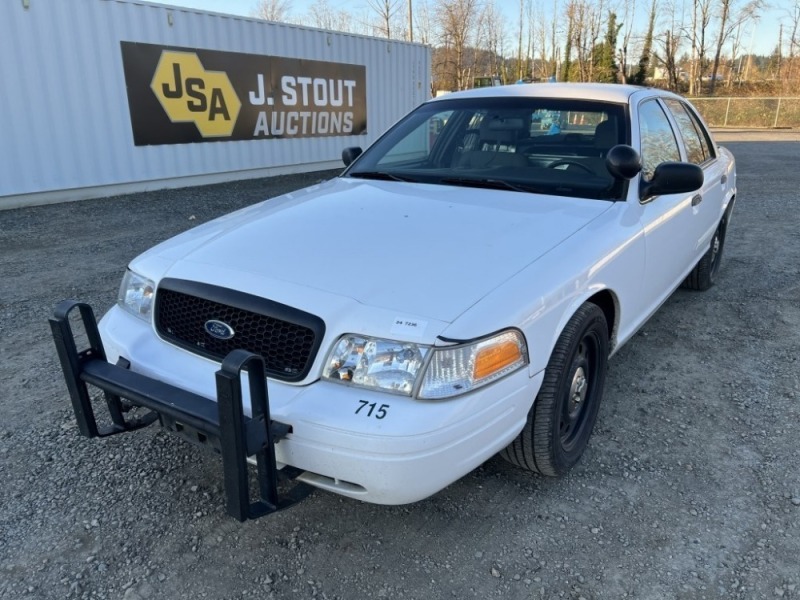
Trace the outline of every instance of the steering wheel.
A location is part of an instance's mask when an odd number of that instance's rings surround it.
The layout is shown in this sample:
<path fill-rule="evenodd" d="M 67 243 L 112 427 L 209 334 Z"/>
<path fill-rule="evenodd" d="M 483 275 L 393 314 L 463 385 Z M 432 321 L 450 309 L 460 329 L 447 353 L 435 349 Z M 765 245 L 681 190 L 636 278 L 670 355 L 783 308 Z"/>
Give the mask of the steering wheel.
<path fill-rule="evenodd" d="M 585 165 L 579 162 L 567 159 L 563 159 L 552 162 L 548 166 L 548 168 L 555 169 L 561 166 L 573 166 L 578 167 L 583 170 L 589 174 L 594 175 L 594 171 Z"/>

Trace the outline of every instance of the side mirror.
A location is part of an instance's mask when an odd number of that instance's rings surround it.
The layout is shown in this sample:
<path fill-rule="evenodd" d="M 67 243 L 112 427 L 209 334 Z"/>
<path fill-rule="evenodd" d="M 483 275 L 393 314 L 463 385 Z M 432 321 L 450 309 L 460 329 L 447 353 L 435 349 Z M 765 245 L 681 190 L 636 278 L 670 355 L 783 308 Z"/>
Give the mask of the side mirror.
<path fill-rule="evenodd" d="M 643 199 L 658 195 L 684 193 L 692 192 L 702 187 L 704 180 L 703 170 L 695 164 L 680 162 L 665 162 L 657 165 L 652 179 L 648 182 L 642 182 L 640 189 L 640 198 Z"/>
<path fill-rule="evenodd" d="M 361 147 L 347 147 L 342 152 L 342 159 L 345 165 L 348 166 L 361 155 L 363 151 Z"/>
<path fill-rule="evenodd" d="M 629 180 L 636 176 L 642 169 L 642 162 L 639 153 L 631 146 L 621 144 L 613 147 L 608 151 L 605 163 L 607 169 L 615 179 Z"/>

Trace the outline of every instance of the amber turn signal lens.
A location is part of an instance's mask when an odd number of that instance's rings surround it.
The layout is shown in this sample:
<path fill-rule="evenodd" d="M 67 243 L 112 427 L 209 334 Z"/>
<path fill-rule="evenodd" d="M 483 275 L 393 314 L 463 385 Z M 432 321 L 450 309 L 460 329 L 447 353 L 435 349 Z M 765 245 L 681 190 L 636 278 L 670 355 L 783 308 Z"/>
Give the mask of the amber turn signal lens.
<path fill-rule="evenodd" d="M 488 377 L 501 370 L 521 360 L 521 355 L 519 345 L 513 341 L 504 341 L 502 342 L 479 350 L 476 355 L 473 370 L 473 376 L 475 380 L 479 380 Z"/>

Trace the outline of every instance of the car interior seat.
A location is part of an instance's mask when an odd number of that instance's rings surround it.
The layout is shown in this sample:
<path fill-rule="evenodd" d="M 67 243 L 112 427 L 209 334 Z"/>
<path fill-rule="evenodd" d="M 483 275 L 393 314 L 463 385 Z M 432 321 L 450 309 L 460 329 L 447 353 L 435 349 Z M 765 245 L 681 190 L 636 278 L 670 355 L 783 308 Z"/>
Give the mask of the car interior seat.
<path fill-rule="evenodd" d="M 458 167 L 465 168 L 485 168 L 511 166 L 523 167 L 528 165 L 526 157 L 522 154 L 516 153 L 516 144 L 529 133 L 525 126 L 525 120 L 517 116 L 504 116 L 497 114 L 487 114 L 481 122 L 479 130 L 479 140 L 476 149 L 463 153 L 458 162 Z"/>
<path fill-rule="evenodd" d="M 608 152 L 608 150 L 619 143 L 616 122 L 610 119 L 606 119 L 598 124 L 595 129 L 594 138 L 594 146 L 600 157 L 605 157 Z"/>
<path fill-rule="evenodd" d="M 554 161 L 558 168 L 578 176 L 587 172 L 596 176 L 613 181 L 605 163 L 605 158 L 609 150 L 619 143 L 616 121 L 611 119 L 606 119 L 598 124 L 595 128 L 593 143 L 595 155 L 571 158 L 567 157 L 562 161 Z"/>

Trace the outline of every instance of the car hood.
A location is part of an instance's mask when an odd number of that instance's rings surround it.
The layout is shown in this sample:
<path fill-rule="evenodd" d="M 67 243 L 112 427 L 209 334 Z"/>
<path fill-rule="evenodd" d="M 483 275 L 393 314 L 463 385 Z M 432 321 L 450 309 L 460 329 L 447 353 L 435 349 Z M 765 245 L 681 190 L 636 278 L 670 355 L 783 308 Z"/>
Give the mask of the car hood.
<path fill-rule="evenodd" d="M 449 186 L 336 178 L 328 183 L 270 200 L 198 227 L 154 248 L 149 254 L 167 267 L 159 276 L 181 274 L 181 263 L 192 263 L 192 272 L 205 265 L 215 272 L 228 268 L 239 272 L 350 298 L 364 305 L 393 310 L 450 322 L 481 298 L 611 207 L 611 202 Z"/>

